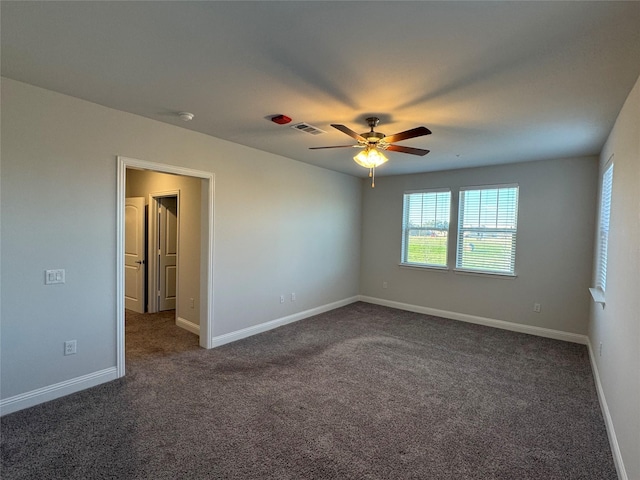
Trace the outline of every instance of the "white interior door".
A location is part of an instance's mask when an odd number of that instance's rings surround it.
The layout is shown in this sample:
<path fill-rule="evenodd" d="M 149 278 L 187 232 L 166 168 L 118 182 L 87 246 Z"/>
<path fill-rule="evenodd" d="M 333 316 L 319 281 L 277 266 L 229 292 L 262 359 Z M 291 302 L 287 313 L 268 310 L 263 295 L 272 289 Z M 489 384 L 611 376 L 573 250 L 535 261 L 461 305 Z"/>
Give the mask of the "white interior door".
<path fill-rule="evenodd" d="M 159 198 L 158 219 L 158 225 L 159 229 L 158 233 L 159 243 L 158 247 L 159 263 L 159 277 L 158 281 L 159 285 L 159 311 L 176 309 L 177 277 L 178 233 L 178 223 L 177 196 Z"/>
<path fill-rule="evenodd" d="M 125 304 L 125 308 L 140 313 L 144 313 L 145 307 L 144 297 L 145 261 L 145 197 L 132 197 L 125 199 L 125 233 L 124 250 Z"/>

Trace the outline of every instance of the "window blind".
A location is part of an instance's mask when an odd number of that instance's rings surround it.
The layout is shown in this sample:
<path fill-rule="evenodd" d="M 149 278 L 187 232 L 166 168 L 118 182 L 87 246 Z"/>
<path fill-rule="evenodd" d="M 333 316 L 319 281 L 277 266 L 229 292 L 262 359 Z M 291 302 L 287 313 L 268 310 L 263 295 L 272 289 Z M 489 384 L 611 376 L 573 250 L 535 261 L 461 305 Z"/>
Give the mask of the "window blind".
<path fill-rule="evenodd" d="M 460 190 L 458 236 L 456 260 L 456 268 L 466 270 L 490 273 L 515 275 L 515 262 L 519 187 L 515 185 L 476 187 L 464 187 Z"/>
<path fill-rule="evenodd" d="M 602 180 L 600 218 L 599 227 L 599 238 L 598 265 L 596 283 L 596 287 L 604 292 L 606 287 L 607 267 L 608 245 L 612 189 L 613 171 L 613 163 L 605 170 Z"/>
<path fill-rule="evenodd" d="M 426 266 L 447 267 L 447 252 L 448 234 L 450 219 L 450 212 L 451 194 L 450 190 L 431 190 L 418 192 L 404 193 L 403 220 L 402 263 Z"/>

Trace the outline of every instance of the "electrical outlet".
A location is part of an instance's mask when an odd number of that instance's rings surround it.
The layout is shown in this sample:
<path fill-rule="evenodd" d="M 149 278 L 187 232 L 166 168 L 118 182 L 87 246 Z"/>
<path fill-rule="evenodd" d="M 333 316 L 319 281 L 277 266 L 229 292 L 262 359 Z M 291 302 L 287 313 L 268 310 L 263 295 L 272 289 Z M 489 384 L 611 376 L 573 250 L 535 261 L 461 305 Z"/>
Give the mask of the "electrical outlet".
<path fill-rule="evenodd" d="M 291 294 L 291 302 L 295 302 L 296 300 L 296 295 L 293 291 Z"/>
<path fill-rule="evenodd" d="M 599 356 L 602 356 L 602 350 L 603 344 L 601 341 L 599 344 Z"/>
<path fill-rule="evenodd" d="M 195 305 L 194 300 L 194 298 L 190 298 L 190 308 L 192 308 L 193 309 Z"/>
<path fill-rule="evenodd" d="M 285 302 L 285 297 L 284 295 L 280 295 L 280 302 L 281 304 Z"/>
<path fill-rule="evenodd" d="M 388 284 L 385 280 L 382 284 L 382 288 L 385 289 L 387 289 L 388 288 Z"/>
<path fill-rule="evenodd" d="M 65 356 L 69 355 L 73 355 L 77 353 L 77 341 L 75 340 L 71 340 L 69 341 L 65 341 L 64 344 L 64 354 Z"/>
<path fill-rule="evenodd" d="M 533 311 L 536 313 L 540 313 L 541 311 L 541 304 L 539 303 L 534 303 L 533 307 Z"/>

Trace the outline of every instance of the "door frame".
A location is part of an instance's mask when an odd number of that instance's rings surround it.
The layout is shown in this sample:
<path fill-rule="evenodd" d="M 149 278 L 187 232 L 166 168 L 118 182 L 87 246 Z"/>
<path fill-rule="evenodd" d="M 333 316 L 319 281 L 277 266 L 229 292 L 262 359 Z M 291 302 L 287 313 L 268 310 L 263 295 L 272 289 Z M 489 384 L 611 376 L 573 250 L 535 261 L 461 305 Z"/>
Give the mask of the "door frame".
<path fill-rule="evenodd" d="M 157 222 L 159 199 L 166 197 L 177 197 L 177 243 L 178 253 L 176 261 L 176 319 L 180 317 L 178 308 L 179 288 L 180 254 L 180 189 L 168 191 L 150 193 L 148 201 L 149 208 L 148 235 L 148 280 L 147 290 L 148 300 L 148 312 L 153 313 L 158 312 L 159 307 L 155 284 L 159 271 L 157 255 L 155 253 L 155 247 L 158 241 Z"/>
<path fill-rule="evenodd" d="M 163 164 L 130 158 L 123 156 L 117 156 L 116 220 L 116 365 L 118 378 L 125 375 L 124 266 L 124 211 L 126 188 L 126 168 L 133 168 L 200 178 L 206 181 L 203 190 L 201 206 L 201 218 L 207 220 L 206 228 L 201 228 L 200 320 L 200 346 L 207 349 L 213 348 L 214 318 L 214 295 L 213 291 L 214 279 L 214 210 L 215 176 L 212 172 L 200 171 L 173 165 Z"/>

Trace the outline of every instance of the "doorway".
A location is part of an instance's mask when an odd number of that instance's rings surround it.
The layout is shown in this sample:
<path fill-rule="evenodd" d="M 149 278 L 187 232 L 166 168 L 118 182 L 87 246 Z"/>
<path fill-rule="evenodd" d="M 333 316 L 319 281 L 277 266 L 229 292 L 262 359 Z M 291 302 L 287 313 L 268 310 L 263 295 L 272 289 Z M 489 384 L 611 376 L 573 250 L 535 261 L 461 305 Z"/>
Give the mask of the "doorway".
<path fill-rule="evenodd" d="M 194 307 L 198 313 L 200 346 L 204 348 L 212 348 L 213 302 L 213 219 L 214 177 L 212 173 L 144 161 L 118 156 L 117 209 L 117 326 L 116 330 L 117 340 L 117 368 L 119 378 L 125 374 L 124 342 L 125 272 L 124 258 L 125 244 L 125 199 L 127 176 L 127 168 L 190 177 L 197 180 L 201 186 L 198 202 L 201 225 L 199 238 L 192 239 L 195 243 L 190 250 L 199 252 L 198 292 L 186 300 L 188 306 Z M 180 220 L 181 202 L 179 193 L 165 191 L 150 198 L 149 209 L 153 206 L 152 200 L 157 199 L 160 214 L 169 215 L 164 224 L 175 223 L 178 228 Z M 164 282 L 166 288 L 163 297 L 169 304 L 158 299 L 158 308 L 168 308 L 172 296 L 177 302 L 180 294 L 180 282 L 174 283 L 175 287 L 171 287 L 171 276 L 177 279 L 180 267 L 180 255 L 174 255 L 177 261 L 175 265 L 159 260 L 158 264 L 165 271 Z M 180 238 L 177 234 L 174 242 L 166 232 L 162 236 L 169 240 L 166 247 L 167 258 L 171 256 L 172 250 L 177 254 L 179 247 Z M 175 209 L 171 206 L 173 200 L 160 200 L 169 197 L 175 197 Z M 152 228 L 161 227 L 161 221 L 156 221 Z M 172 208 L 175 212 L 175 219 L 171 215 Z M 149 210 L 150 220 L 154 218 Z"/>
<path fill-rule="evenodd" d="M 154 197 L 154 216 L 157 226 L 150 235 L 154 250 L 154 256 L 156 263 L 156 274 L 153 279 L 153 287 L 155 288 L 157 311 L 175 310 L 177 305 L 178 273 L 179 212 L 178 205 L 178 195 Z"/>
<path fill-rule="evenodd" d="M 180 324 L 180 315 L 179 308 L 188 308 L 178 302 L 178 294 L 180 287 L 180 256 L 180 213 L 181 209 L 180 190 L 175 191 L 153 192 L 148 194 L 148 252 L 147 311 L 153 313 L 170 310 L 176 310 L 176 322 Z"/>

